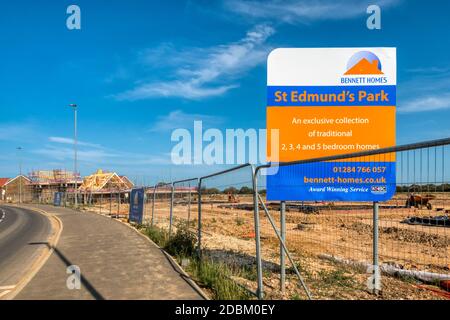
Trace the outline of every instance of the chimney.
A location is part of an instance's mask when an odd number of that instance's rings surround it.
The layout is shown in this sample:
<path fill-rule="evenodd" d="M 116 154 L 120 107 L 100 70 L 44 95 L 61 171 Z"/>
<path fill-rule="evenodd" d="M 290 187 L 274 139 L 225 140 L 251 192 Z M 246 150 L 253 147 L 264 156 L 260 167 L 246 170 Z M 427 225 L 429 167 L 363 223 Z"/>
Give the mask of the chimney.
<path fill-rule="evenodd" d="M 374 59 L 371 64 L 377 69 L 379 69 L 378 64 L 378 60 Z"/>

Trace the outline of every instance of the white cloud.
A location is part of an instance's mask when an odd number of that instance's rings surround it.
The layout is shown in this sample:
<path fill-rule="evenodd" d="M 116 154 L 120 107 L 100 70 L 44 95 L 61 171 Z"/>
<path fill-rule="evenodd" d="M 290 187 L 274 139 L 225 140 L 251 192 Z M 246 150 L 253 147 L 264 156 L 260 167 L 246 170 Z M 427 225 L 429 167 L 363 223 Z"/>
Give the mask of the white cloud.
<path fill-rule="evenodd" d="M 0 142 L 6 146 L 0 155 L 0 171 L 7 176 L 12 176 L 17 173 L 18 167 L 18 155 L 15 148 L 21 145 L 24 149 L 21 153 L 23 161 L 23 171 L 28 172 L 37 169 L 64 168 L 71 168 L 73 164 L 73 158 L 74 154 L 73 145 L 73 139 L 59 136 L 46 136 L 43 128 L 31 122 L 22 122 L 20 123 L 6 123 L 0 124 Z M 153 153 L 144 151 L 140 152 L 126 152 L 121 149 L 117 150 L 98 144 L 81 141 L 78 145 L 78 157 L 81 170 L 94 170 L 98 168 L 108 168 L 116 171 L 143 168 L 152 168 L 159 165 L 170 164 L 170 154 L 166 153 Z M 10 146 L 6 143 L 14 143 Z"/>
<path fill-rule="evenodd" d="M 176 110 L 171 112 L 167 115 L 158 117 L 156 122 L 153 124 L 149 130 L 151 132 L 160 132 L 169 131 L 178 128 L 184 128 L 187 126 L 192 126 L 193 122 L 199 120 L 203 121 L 206 125 L 217 125 L 223 122 L 224 120 L 223 118 L 216 116 L 207 115 L 199 114 L 187 114 L 180 110 Z"/>
<path fill-rule="evenodd" d="M 409 80 L 398 86 L 398 113 L 407 113 L 424 112 L 450 109 L 450 68 L 446 67 L 428 67 L 426 68 L 421 68 L 413 69 L 414 76 Z"/>
<path fill-rule="evenodd" d="M 153 83 L 144 84 L 139 86 L 134 89 L 127 91 L 116 96 L 117 100 L 139 100 L 156 97 L 177 97 L 189 99 L 197 99 L 205 97 L 216 96 L 224 94 L 229 90 L 236 87 L 236 85 L 228 85 L 208 87 L 204 86 L 196 81 L 192 80 L 191 81 L 187 80 L 186 82 L 176 80 L 178 81 L 173 81 Z"/>
<path fill-rule="evenodd" d="M 124 152 L 113 150 L 91 149 L 82 149 L 77 152 L 79 162 L 82 164 L 87 164 L 102 167 L 106 166 L 111 167 L 119 166 L 122 167 L 130 167 L 147 165 L 166 164 L 170 162 L 170 158 L 167 154 L 159 155 L 150 155 Z M 58 161 L 62 163 L 66 163 L 73 160 L 74 153 L 72 148 L 64 148 L 48 145 L 40 149 L 31 150 L 34 153 L 43 156 L 54 161 Z"/>
<path fill-rule="evenodd" d="M 77 156 L 80 163 L 98 166 L 99 167 L 107 166 L 111 167 L 118 166 L 122 167 L 131 166 L 138 166 L 156 164 L 167 164 L 170 160 L 169 155 L 165 154 L 160 155 L 142 154 L 126 152 L 105 147 L 99 144 L 81 142 L 77 151 Z M 65 163 L 73 160 L 74 154 L 73 148 L 59 145 L 73 144 L 73 139 L 61 137 L 49 137 L 49 141 L 53 144 L 47 144 L 41 148 L 32 150 L 31 152 L 45 157 L 54 161 L 64 162 Z"/>
<path fill-rule="evenodd" d="M 73 145 L 74 143 L 74 139 L 70 138 L 61 137 L 57 137 L 51 136 L 53 137 L 49 137 L 49 141 L 51 142 L 63 144 L 68 144 Z M 97 144 L 94 144 L 81 141 L 77 141 L 77 145 L 80 146 L 85 146 L 97 148 L 101 148 L 101 146 Z"/>
<path fill-rule="evenodd" d="M 60 161 L 64 161 L 73 159 L 74 153 L 73 148 L 60 147 L 49 145 L 41 149 L 34 150 L 33 152 L 40 155 L 45 156 L 54 160 Z M 82 150 L 78 150 L 77 154 L 79 161 L 84 162 L 100 162 L 105 160 L 106 158 L 115 157 L 116 155 L 112 153 L 109 153 L 103 150 L 96 149 L 92 149 L 88 150 L 84 149 Z"/>
<path fill-rule="evenodd" d="M 312 0 L 308 1 L 296 0 L 270 0 L 266 1 L 246 0 L 226 0 L 224 3 L 225 8 L 232 12 L 247 18 L 269 20 L 291 24 L 303 24 L 310 23 L 315 21 L 348 19 L 366 15 L 366 8 L 371 4 L 376 4 L 383 8 L 389 7 L 398 4 L 402 0 L 382 0 L 378 1 L 344 0 Z"/>
<path fill-rule="evenodd" d="M 434 111 L 439 110 L 450 109 L 450 92 L 446 92 L 448 93 L 437 95 L 432 95 L 419 97 L 406 102 L 406 103 L 397 109 L 401 113 L 408 113 L 419 112 Z"/>
<path fill-rule="evenodd" d="M 265 61 L 267 54 L 271 51 L 265 42 L 274 32 L 273 28 L 267 25 L 259 25 L 247 32 L 246 36 L 237 42 L 205 49 L 201 48 L 193 48 L 177 51 L 171 45 L 165 44 L 158 48 L 143 53 L 142 61 L 149 65 L 155 65 L 155 67 L 171 67 L 175 69 L 171 74 L 172 79 L 140 84 L 131 90 L 115 95 L 117 100 L 138 100 L 156 97 L 176 97 L 188 99 L 196 99 L 222 95 L 231 89 L 239 86 L 235 82 L 236 78 Z"/>
<path fill-rule="evenodd" d="M 25 122 L 23 123 L 8 123 L 0 124 L 0 140 L 13 142 L 31 142 L 36 140 L 40 136 L 39 131 L 33 123 Z"/>
<path fill-rule="evenodd" d="M 444 67 L 433 66 L 429 67 L 421 67 L 409 69 L 406 70 L 407 72 L 421 74 L 441 74 L 450 72 L 450 67 Z"/>
<path fill-rule="evenodd" d="M 125 80 L 131 77 L 130 73 L 128 69 L 121 65 L 120 65 L 115 72 L 106 77 L 104 80 L 107 83 L 111 83 L 118 80 Z"/>

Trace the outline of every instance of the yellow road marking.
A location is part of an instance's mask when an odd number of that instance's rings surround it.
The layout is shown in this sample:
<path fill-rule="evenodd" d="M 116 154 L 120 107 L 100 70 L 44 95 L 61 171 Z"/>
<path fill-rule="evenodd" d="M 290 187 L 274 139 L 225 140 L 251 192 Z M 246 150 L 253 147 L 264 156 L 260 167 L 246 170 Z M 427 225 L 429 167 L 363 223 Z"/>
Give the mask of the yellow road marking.
<path fill-rule="evenodd" d="M 8 290 L 13 289 L 17 286 L 15 285 L 10 285 L 8 286 L 0 286 L 0 290 L 2 291 L 3 290 Z"/>

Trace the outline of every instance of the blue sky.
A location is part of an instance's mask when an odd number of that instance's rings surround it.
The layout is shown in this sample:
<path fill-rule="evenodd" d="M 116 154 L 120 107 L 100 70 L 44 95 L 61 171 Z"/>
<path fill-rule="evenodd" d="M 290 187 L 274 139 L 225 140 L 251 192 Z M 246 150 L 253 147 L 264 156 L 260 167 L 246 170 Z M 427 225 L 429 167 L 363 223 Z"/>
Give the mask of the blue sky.
<path fill-rule="evenodd" d="M 394 0 L 374 1 L 298 1 L 157 1 L 23 1 L 2 3 L 0 10 L 0 34 L 2 45 L 0 52 L 0 176 L 14 176 L 18 171 L 16 147 L 21 145 L 24 171 L 35 169 L 72 168 L 72 114 L 68 104 L 75 101 L 79 106 L 80 171 L 84 176 L 99 168 L 117 171 L 148 185 L 157 180 L 183 178 L 217 170 L 219 167 L 184 167 L 170 165 L 171 133 L 174 128 L 192 129 L 194 120 L 203 120 L 205 126 L 221 128 L 265 128 L 266 56 L 275 47 L 340 47 L 397 46 L 398 87 L 397 144 L 450 136 L 450 62 L 449 21 L 450 4 L 446 1 L 427 2 Z M 382 10 L 382 29 L 373 31 L 366 29 L 366 5 L 378 3 Z M 66 27 L 66 7 L 75 3 L 81 7 L 82 30 L 69 31 Z"/>

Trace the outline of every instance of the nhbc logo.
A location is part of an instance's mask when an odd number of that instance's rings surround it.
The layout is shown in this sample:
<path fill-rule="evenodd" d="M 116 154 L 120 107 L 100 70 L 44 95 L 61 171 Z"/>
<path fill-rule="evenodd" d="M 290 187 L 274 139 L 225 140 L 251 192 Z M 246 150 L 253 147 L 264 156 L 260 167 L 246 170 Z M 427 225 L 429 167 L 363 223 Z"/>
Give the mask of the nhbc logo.
<path fill-rule="evenodd" d="M 387 83 L 387 78 L 384 74 L 382 70 L 382 65 L 380 60 L 377 55 L 369 51 L 359 51 L 351 56 L 348 62 L 346 71 L 341 79 L 341 84 L 383 84 Z"/>
<path fill-rule="evenodd" d="M 387 186 L 383 185 L 381 186 L 371 186 L 371 193 L 374 194 L 383 194 L 387 193 Z"/>

